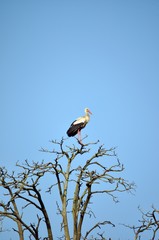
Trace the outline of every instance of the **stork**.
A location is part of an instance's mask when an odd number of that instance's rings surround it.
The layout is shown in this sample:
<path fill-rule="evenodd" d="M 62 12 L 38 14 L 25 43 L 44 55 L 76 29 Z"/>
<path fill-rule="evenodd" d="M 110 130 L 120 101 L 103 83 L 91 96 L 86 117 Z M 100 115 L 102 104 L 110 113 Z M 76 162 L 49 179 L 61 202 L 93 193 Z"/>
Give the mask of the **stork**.
<path fill-rule="evenodd" d="M 67 131 L 67 135 L 70 137 L 71 137 L 75 136 L 78 132 L 78 140 L 81 144 L 82 143 L 81 140 L 81 129 L 82 129 L 86 126 L 90 119 L 90 115 L 88 114 L 92 114 L 90 110 L 87 108 L 85 108 L 85 116 L 80 117 L 78 118 L 72 123 Z"/>

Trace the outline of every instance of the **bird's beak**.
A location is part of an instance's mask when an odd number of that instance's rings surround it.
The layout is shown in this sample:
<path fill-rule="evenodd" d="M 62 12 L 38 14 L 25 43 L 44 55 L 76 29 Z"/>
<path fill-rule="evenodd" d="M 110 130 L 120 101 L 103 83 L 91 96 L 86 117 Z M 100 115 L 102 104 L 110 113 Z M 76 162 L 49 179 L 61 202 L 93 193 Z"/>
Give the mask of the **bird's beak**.
<path fill-rule="evenodd" d="M 93 113 L 89 110 L 87 111 L 91 114 Z"/>

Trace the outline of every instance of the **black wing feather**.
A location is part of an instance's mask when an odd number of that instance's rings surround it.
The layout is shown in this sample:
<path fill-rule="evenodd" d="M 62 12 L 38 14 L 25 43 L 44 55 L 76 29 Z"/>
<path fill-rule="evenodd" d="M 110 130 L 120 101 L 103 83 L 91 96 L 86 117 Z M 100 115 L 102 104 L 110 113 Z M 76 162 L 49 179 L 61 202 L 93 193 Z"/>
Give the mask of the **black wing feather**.
<path fill-rule="evenodd" d="M 82 122 L 83 123 L 74 124 L 76 125 L 72 124 L 75 122 L 73 122 L 67 132 L 67 135 L 70 137 L 75 136 L 78 132 L 79 131 L 83 128 L 84 128 L 86 124 Z"/>

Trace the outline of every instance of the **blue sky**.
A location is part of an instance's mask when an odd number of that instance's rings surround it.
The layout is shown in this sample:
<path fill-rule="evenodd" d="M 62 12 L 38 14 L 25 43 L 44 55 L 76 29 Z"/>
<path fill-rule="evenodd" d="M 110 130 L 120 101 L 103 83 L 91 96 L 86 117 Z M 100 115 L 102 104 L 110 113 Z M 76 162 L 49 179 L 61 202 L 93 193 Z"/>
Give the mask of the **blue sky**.
<path fill-rule="evenodd" d="M 125 178 L 136 183 L 137 187 L 135 196 L 124 194 L 120 196 L 120 204 L 114 206 L 110 204 L 114 219 L 119 222 L 126 222 L 132 224 L 139 216 L 137 209 L 138 204 L 148 211 L 153 203 L 158 208 L 159 193 L 158 188 L 159 176 L 158 172 L 159 166 L 158 152 L 159 134 L 159 43 L 159 1 L 155 0 L 113 1 L 102 0 L 72 1 L 38 1 L 0 0 L 0 63 L 1 67 L 0 76 L 0 107 L 1 111 L 0 128 L 1 135 L 0 142 L 1 147 L 0 164 L 6 166 L 9 170 L 13 169 L 17 160 L 23 161 L 24 159 L 35 160 L 46 158 L 37 150 L 42 146 L 49 146 L 49 139 L 59 139 L 66 136 L 67 129 L 72 121 L 77 117 L 83 115 L 85 107 L 89 107 L 93 114 L 90 123 L 83 131 L 83 135 L 88 134 L 88 141 L 100 140 L 107 148 L 117 146 L 118 155 L 125 168 Z M 122 228 L 122 232 L 113 229 L 114 240 L 120 237 L 130 238 L 129 232 Z M 70 143 L 75 141 L 72 137 Z M 127 213 L 124 217 L 123 211 Z M 99 212 L 103 210 L 99 208 Z"/>

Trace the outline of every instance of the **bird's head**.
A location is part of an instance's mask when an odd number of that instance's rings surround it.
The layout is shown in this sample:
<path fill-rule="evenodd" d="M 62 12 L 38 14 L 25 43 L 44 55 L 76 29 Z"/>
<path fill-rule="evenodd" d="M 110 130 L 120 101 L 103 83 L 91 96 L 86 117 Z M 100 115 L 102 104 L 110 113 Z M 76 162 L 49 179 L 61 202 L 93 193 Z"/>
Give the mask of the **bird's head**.
<path fill-rule="evenodd" d="M 87 108 L 85 108 L 85 113 L 89 113 L 92 114 L 92 112 Z"/>

